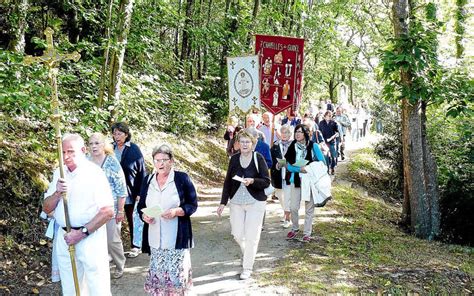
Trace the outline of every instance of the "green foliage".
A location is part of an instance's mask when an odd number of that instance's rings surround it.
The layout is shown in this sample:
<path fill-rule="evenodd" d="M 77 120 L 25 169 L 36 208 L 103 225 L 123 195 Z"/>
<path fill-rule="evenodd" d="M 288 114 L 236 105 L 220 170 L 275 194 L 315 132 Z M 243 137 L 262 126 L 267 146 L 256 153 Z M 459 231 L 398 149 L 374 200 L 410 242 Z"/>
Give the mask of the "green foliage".
<path fill-rule="evenodd" d="M 403 163 L 402 153 L 401 132 L 401 126 L 400 109 L 397 105 L 381 102 L 378 104 L 373 104 L 372 109 L 375 116 L 382 119 L 383 129 L 383 133 L 381 138 L 376 144 L 374 148 L 374 152 L 383 162 L 387 164 L 389 169 L 386 171 L 387 177 L 391 181 L 387 184 L 387 191 L 393 193 L 394 198 L 402 198 Z"/>
<path fill-rule="evenodd" d="M 367 149 L 357 152 L 350 160 L 348 167 L 349 176 L 360 185 L 364 186 L 366 188 L 371 192 L 380 196 L 390 201 L 398 202 L 401 198 L 400 189 L 401 185 L 398 177 L 392 166 L 394 165 L 393 160 L 383 159 L 371 149 Z M 382 148 L 386 149 L 387 147 Z"/>
<path fill-rule="evenodd" d="M 47 99 L 50 94 L 50 89 L 48 85 L 47 71 L 41 67 L 27 67 L 22 64 L 23 58 L 19 55 L 8 52 L 0 49 L 0 104 L 5 115 L 14 116 L 20 116 L 37 120 L 45 120 L 50 109 L 50 101 Z"/>
<path fill-rule="evenodd" d="M 386 83 L 383 89 L 383 95 L 385 99 L 392 102 L 396 102 L 405 98 L 413 103 L 421 99 L 427 101 L 435 100 L 438 96 L 440 91 L 440 85 L 443 75 L 442 69 L 438 67 L 436 47 L 436 34 L 440 24 L 433 22 L 425 24 L 415 18 L 411 22 L 409 33 L 398 38 L 390 38 L 388 44 L 381 52 L 381 76 Z M 408 75 L 410 83 L 404 83 L 404 78 L 401 71 Z"/>
<path fill-rule="evenodd" d="M 441 197 L 442 225 L 443 239 L 459 243 L 473 245 L 474 243 L 474 238 L 473 234 L 474 224 L 471 217 L 474 209 L 474 147 L 473 136 L 474 124 L 471 116 L 461 115 L 455 118 L 448 117 L 444 117 L 447 107 L 438 109 L 431 108 L 429 115 L 431 119 L 428 125 L 428 137 L 436 144 L 432 146 L 433 151 L 437 161 L 438 169 L 438 175 Z"/>

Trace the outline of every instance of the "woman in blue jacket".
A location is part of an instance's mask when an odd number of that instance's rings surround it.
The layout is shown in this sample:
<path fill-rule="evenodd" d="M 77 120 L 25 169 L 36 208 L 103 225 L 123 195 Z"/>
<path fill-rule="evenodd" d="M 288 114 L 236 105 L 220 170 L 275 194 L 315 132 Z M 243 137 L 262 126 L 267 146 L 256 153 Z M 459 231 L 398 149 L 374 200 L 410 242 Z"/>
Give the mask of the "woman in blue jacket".
<path fill-rule="evenodd" d="M 141 191 L 139 204 L 137 208 L 141 218 L 146 223 L 144 227 L 142 247 L 143 251 L 151 254 L 150 261 L 150 269 L 145 281 L 145 291 L 152 295 L 185 295 L 192 287 L 192 279 L 190 249 L 194 246 L 190 216 L 197 210 L 197 194 L 194 186 L 187 174 L 173 169 L 174 160 L 171 148 L 165 144 L 153 150 L 152 156 L 156 173 L 147 177 Z M 160 211 L 142 213 L 143 209 L 147 210 L 158 209 Z"/>
<path fill-rule="evenodd" d="M 140 248 L 134 242 L 133 232 L 134 234 L 133 216 L 134 206 L 136 201 L 139 197 L 140 190 L 146 175 L 146 170 L 142 153 L 139 147 L 135 144 L 131 142 L 131 134 L 128 125 L 122 122 L 116 122 L 111 128 L 113 134 L 114 144 L 114 152 L 116 157 L 119 161 L 123 170 L 125 176 L 127 188 L 127 196 L 124 209 L 130 233 L 131 245 L 131 249 L 127 256 L 130 258 L 135 258 L 140 252 Z"/>

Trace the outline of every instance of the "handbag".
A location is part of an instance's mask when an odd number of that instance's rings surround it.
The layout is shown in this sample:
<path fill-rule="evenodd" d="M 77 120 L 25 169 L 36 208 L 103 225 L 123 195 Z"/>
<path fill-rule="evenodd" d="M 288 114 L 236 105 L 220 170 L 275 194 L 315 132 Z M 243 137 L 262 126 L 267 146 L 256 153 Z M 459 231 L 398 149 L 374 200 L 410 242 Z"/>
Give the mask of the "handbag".
<path fill-rule="evenodd" d="M 264 192 L 266 196 L 273 194 L 275 192 L 275 188 L 270 184 L 269 186 L 264 189 Z M 259 168 L 257 158 L 256 152 L 253 153 L 255 165 L 258 173 L 259 173 Z"/>

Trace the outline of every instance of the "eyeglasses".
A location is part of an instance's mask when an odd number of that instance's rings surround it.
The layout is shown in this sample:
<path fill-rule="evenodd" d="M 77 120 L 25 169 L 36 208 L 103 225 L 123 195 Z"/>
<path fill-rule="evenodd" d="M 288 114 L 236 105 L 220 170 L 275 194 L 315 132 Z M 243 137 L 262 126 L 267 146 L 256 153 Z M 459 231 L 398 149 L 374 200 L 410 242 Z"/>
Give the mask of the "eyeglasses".
<path fill-rule="evenodd" d="M 295 133 L 304 133 L 304 131 L 298 130 L 299 131 L 295 131 Z"/>
<path fill-rule="evenodd" d="M 169 159 L 154 159 L 154 161 L 153 159 L 154 163 L 158 164 L 159 163 L 166 163 L 164 162 L 171 160 Z"/>
<path fill-rule="evenodd" d="M 114 131 L 113 134 L 113 136 L 120 136 L 125 135 L 125 133 L 120 131 Z"/>
<path fill-rule="evenodd" d="M 252 144 L 252 142 L 250 141 L 239 141 L 240 144 L 249 145 L 247 144 Z"/>

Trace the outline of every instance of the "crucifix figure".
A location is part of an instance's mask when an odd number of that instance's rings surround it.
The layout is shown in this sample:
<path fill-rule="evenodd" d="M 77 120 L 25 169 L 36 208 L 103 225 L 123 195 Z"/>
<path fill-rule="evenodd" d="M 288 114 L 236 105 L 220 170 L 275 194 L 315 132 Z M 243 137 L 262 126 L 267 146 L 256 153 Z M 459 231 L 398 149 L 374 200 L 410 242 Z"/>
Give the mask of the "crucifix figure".
<path fill-rule="evenodd" d="M 24 62 L 27 66 L 33 63 L 43 63 L 48 69 L 48 76 L 51 86 L 51 94 L 53 113 L 53 119 L 54 123 L 57 143 L 57 150 L 59 162 L 60 177 L 64 179 L 64 169 L 61 133 L 60 126 L 60 120 L 59 103 L 57 89 L 57 81 L 56 76 L 58 72 L 58 67 L 61 61 L 68 60 L 73 60 L 77 62 L 80 58 L 80 54 L 76 51 L 71 54 L 61 54 L 54 49 L 53 35 L 54 31 L 49 27 L 43 32 L 46 36 L 47 46 L 42 56 L 35 57 L 31 56 L 27 56 L 24 58 Z M 73 275 L 76 291 L 76 295 L 80 295 L 76 264 L 75 261 L 75 249 L 74 245 L 70 245 L 69 250 Z M 67 232 L 71 232 L 71 228 L 69 216 L 67 195 L 64 192 L 62 197 L 64 208 Z"/>

